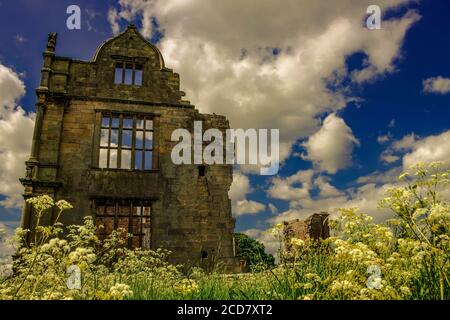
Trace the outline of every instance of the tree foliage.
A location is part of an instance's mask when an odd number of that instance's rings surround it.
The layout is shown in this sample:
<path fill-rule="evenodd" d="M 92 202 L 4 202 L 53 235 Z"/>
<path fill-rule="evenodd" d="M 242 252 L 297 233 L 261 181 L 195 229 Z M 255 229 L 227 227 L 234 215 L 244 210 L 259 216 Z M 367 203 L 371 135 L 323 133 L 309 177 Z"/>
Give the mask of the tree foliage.
<path fill-rule="evenodd" d="M 265 248 L 263 244 L 254 239 L 253 239 L 246 235 L 241 233 L 234 233 L 236 244 L 237 255 L 247 260 L 248 264 L 252 267 L 258 267 L 256 266 L 265 267 L 271 267 L 275 265 L 275 259 L 272 255 L 265 252 Z"/>

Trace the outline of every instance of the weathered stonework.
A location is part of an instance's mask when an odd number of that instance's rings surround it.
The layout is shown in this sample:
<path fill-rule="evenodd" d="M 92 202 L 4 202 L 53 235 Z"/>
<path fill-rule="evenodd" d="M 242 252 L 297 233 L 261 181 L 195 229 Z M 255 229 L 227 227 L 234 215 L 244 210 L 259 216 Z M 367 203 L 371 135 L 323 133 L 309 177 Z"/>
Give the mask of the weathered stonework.
<path fill-rule="evenodd" d="M 285 243 L 285 250 L 289 253 L 291 250 L 291 244 L 290 240 L 294 238 L 302 240 L 306 240 L 310 239 L 314 240 L 325 239 L 330 237 L 330 229 L 328 223 L 329 213 L 316 213 L 303 220 L 298 219 L 283 223 L 283 236 Z"/>
<path fill-rule="evenodd" d="M 41 194 L 48 194 L 57 199 L 66 199 L 75 207 L 62 217 L 64 225 L 81 224 L 85 216 L 96 215 L 96 203 L 97 199 L 140 201 L 145 201 L 151 205 L 150 248 L 165 248 L 172 251 L 172 262 L 193 265 L 204 264 L 213 259 L 225 262 L 228 271 L 235 271 L 239 264 L 235 256 L 233 236 L 235 221 L 232 216 L 228 193 L 232 180 L 232 165 L 210 165 L 200 168 L 196 165 L 173 165 L 170 154 L 175 142 L 171 141 L 172 130 L 183 128 L 193 132 L 194 121 L 203 121 L 203 131 L 213 127 L 225 131 L 230 125 L 224 116 L 201 114 L 187 101 L 182 100 L 179 75 L 165 67 L 163 58 L 158 49 L 143 38 L 134 26 L 129 26 L 124 32 L 99 46 L 92 62 L 80 61 L 55 55 L 56 34 L 50 34 L 47 48 L 43 55 L 44 61 L 41 84 L 37 89 L 36 122 L 30 159 L 26 163 L 26 177 L 20 180 L 25 188 L 24 199 Z M 151 170 L 107 169 L 99 167 L 99 147 L 102 116 L 106 113 L 117 114 L 129 117 L 144 117 L 153 121 L 153 164 Z M 114 71 L 118 60 L 142 65 L 142 85 L 114 84 Z M 29 206 L 25 204 L 22 217 L 22 226 L 29 229 L 33 224 L 33 216 Z M 50 223 L 50 215 L 45 223 Z"/>

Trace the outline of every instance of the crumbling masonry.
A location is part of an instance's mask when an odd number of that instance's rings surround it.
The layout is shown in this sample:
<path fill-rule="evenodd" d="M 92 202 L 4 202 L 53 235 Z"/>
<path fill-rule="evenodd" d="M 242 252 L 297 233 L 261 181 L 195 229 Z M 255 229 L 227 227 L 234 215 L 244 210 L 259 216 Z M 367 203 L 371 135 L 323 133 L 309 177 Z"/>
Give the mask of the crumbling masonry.
<path fill-rule="evenodd" d="M 214 259 L 225 263 L 228 271 L 237 271 L 238 265 L 235 255 L 233 236 L 235 221 L 232 216 L 228 193 L 232 180 L 232 165 L 174 165 L 171 160 L 171 151 L 176 142 L 170 141 L 173 130 L 183 128 L 193 132 L 194 121 L 203 121 L 203 129 L 216 128 L 225 131 L 230 125 L 224 116 L 201 114 L 187 101 L 182 100 L 179 75 L 166 67 L 160 51 L 141 36 L 132 24 L 122 33 L 99 46 L 92 61 L 82 61 L 55 55 L 57 35 L 50 33 L 45 53 L 40 85 L 37 89 L 36 119 L 30 160 L 26 162 L 26 177 L 22 179 L 25 199 L 44 194 L 71 202 L 75 207 L 61 218 L 65 225 L 82 224 L 85 216 L 93 216 L 97 224 L 105 226 L 98 235 L 104 237 L 116 228 L 123 228 L 133 235 L 127 242 L 128 247 L 164 248 L 172 251 L 171 262 L 189 265 L 198 265 Z M 29 203 L 24 205 L 21 225 L 27 229 L 33 226 L 34 220 Z M 48 214 L 44 223 L 49 223 L 56 217 Z"/>
<path fill-rule="evenodd" d="M 293 249 L 291 239 L 310 240 L 318 241 L 316 240 L 326 239 L 330 237 L 330 228 L 328 222 L 329 218 L 329 214 L 325 212 L 315 213 L 308 217 L 304 220 L 297 219 L 283 222 L 283 229 L 284 249 L 284 253 L 289 255 L 293 253 Z"/>

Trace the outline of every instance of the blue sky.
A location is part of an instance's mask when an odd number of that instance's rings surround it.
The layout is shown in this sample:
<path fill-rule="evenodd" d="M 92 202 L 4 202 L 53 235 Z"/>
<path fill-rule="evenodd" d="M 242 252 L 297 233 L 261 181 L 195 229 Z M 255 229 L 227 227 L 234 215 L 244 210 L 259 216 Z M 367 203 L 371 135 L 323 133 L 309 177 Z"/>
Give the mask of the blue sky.
<path fill-rule="evenodd" d="M 399 50 L 386 70 L 381 70 L 366 82 L 351 81 L 351 72 L 367 67 L 367 58 L 378 53 L 356 49 L 344 50 L 346 76 L 340 78 L 340 87 L 344 86 L 348 96 L 358 97 L 357 103 L 348 99 L 343 106 L 318 107 L 311 120 L 311 128 L 303 124 L 299 134 L 290 136 L 292 151 L 283 163 L 277 179 L 295 189 L 305 187 L 305 180 L 298 179 L 289 184 L 286 179 L 302 171 L 311 170 L 314 181 L 307 198 L 285 197 L 274 191 L 271 196 L 269 191 L 274 185 L 274 177 L 263 177 L 243 171 L 239 172 L 250 185 L 236 199 L 242 204 L 257 203 L 263 206 L 237 215 L 237 231 L 262 230 L 283 217 L 301 217 L 319 208 L 329 210 L 328 199 L 336 198 L 336 204 L 361 203 L 368 204 L 362 198 L 377 194 L 381 183 L 395 183 L 390 169 L 401 170 L 410 158 L 419 157 L 419 151 L 427 148 L 446 157 L 449 143 L 444 134 L 450 129 L 450 94 L 446 92 L 424 92 L 423 80 L 436 77 L 450 78 L 450 2 L 446 0 L 408 2 L 385 15 L 383 19 L 402 19 L 409 11 L 421 16 L 415 20 L 396 44 Z M 204 102 L 212 103 L 215 99 L 203 99 L 196 91 L 198 85 L 182 63 L 190 63 L 192 58 L 184 49 L 183 40 L 176 37 L 180 25 L 194 34 L 191 39 L 203 39 L 213 47 L 229 49 L 238 58 L 236 47 L 243 46 L 241 41 L 248 41 L 249 53 L 255 45 L 261 48 L 277 46 L 278 37 L 287 40 L 280 42 L 280 53 L 269 58 L 276 60 L 287 59 L 291 38 L 285 35 L 286 28 L 274 29 L 267 36 L 267 43 L 249 26 L 239 38 L 227 33 L 207 34 L 209 27 L 214 30 L 219 28 L 219 22 L 201 15 L 189 15 L 190 11 L 186 9 L 186 26 L 175 17 L 179 12 L 170 7 L 167 16 L 161 15 L 161 9 L 137 5 L 132 1 L 123 1 L 122 5 L 112 0 L 100 1 L 2 0 L 0 4 L 0 64 L 12 69 L 24 82 L 27 91 L 16 103 L 29 112 L 34 112 L 35 97 L 34 90 L 39 82 L 43 51 L 49 32 L 58 31 L 57 55 L 90 60 L 98 45 L 113 35 L 111 28 L 115 21 L 121 29 L 129 22 L 135 23 L 157 45 L 161 44 L 163 56 L 168 52 L 168 62 L 173 61 L 175 71 L 180 72 L 182 90 L 187 87 L 188 98 L 202 110 L 220 112 L 228 116 L 228 110 L 202 106 Z M 320 128 L 331 113 L 343 122 L 357 141 L 351 149 L 351 162 L 334 172 L 327 171 L 312 161 L 311 151 L 304 145 Z M 71 4 L 78 4 L 82 10 L 82 30 L 68 30 L 66 26 L 66 7 Z M 0 221 L 14 227 L 20 216 L 20 209 L 0 207 Z M 328 27 L 319 25 L 310 33 L 299 33 L 299 42 L 318 38 Z M 330 197 L 320 196 L 323 185 L 324 180 L 336 190 Z M 108 12 L 132 12 L 125 18 L 108 21 Z M 365 176 L 373 177 L 372 193 L 366 192 L 365 182 L 357 179 Z M 398 161 L 387 163 L 380 158 L 384 152 L 398 155 Z M 232 8 L 219 6 L 214 12 L 222 10 L 232 25 Z M 177 60 L 171 50 L 175 46 L 186 56 Z M 145 30 L 145 19 L 152 19 L 151 26 Z M 342 13 L 336 8 L 331 8 L 337 17 Z M 431 149 L 441 143 L 443 151 Z M 379 173 L 386 179 L 375 179 L 375 173 Z M 398 141 L 403 141 L 406 147 L 399 147 Z M 295 81 L 295 77 L 288 77 L 285 81 Z M 171 46 L 170 37 L 178 42 Z M 310 154 L 309 160 L 299 154 Z M 244 113 L 242 117 L 250 117 L 252 113 Z M 324 1 L 323 12 L 329 9 Z M 315 203 L 308 207 L 301 203 Z M 268 13 L 267 19 L 276 18 Z M 324 19 L 324 24 L 334 21 Z M 237 20 L 235 29 L 241 26 Z M 282 133 L 284 127 L 277 124 Z M 0 199 L 4 199 L 9 195 L 2 195 Z M 295 126 L 288 129 L 295 132 Z M 223 59 L 224 64 L 231 60 Z"/>

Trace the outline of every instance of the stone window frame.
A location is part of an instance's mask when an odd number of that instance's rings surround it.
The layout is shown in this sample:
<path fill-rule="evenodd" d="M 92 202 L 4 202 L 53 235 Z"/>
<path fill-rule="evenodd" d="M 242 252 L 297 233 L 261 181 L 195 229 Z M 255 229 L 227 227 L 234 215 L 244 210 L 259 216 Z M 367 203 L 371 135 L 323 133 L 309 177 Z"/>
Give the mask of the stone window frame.
<path fill-rule="evenodd" d="M 113 55 L 110 57 L 114 60 L 113 69 L 114 69 L 113 74 L 112 83 L 117 86 L 128 86 L 143 87 L 145 82 L 145 76 L 146 63 L 149 59 L 146 57 L 133 57 L 118 55 Z M 125 84 L 125 72 L 127 64 L 132 66 L 132 79 L 131 84 Z M 116 83 L 116 67 L 119 63 L 123 65 L 122 72 L 122 83 Z M 142 73 L 141 80 L 141 84 L 135 84 L 135 74 L 136 66 L 141 66 Z"/>
<path fill-rule="evenodd" d="M 96 110 L 96 123 L 94 133 L 92 168 L 108 171 L 146 172 L 153 172 L 158 170 L 158 136 L 159 114 L 143 112 L 132 112 L 100 109 L 102 110 Z M 132 135 L 132 144 L 131 148 L 123 148 L 122 144 L 123 128 L 123 118 L 130 118 L 133 120 Z M 131 168 L 122 168 L 122 150 L 131 150 Z M 117 167 L 110 167 L 110 149 L 117 149 Z M 100 166 L 100 149 L 107 149 L 107 164 L 105 168 Z M 111 148 L 111 129 L 118 130 L 118 139 L 117 137 L 118 146 Z M 101 145 L 101 139 L 102 129 L 108 129 L 108 146 Z M 153 136 L 152 147 L 148 149 L 145 145 L 146 132 L 151 132 Z M 136 148 L 136 138 L 137 132 L 142 132 L 143 141 L 141 147 Z M 142 153 L 141 168 L 136 170 L 136 151 Z M 145 169 L 146 152 L 151 154 L 151 169 Z M 105 115 L 110 117 L 109 127 L 107 128 L 102 126 L 102 122 Z M 112 128 L 112 119 L 114 116 L 119 118 L 119 128 Z M 144 129 L 137 127 L 137 120 L 144 120 Z M 146 121 L 152 120 L 153 125 L 151 130 L 146 128 Z"/>
<path fill-rule="evenodd" d="M 139 87 L 143 86 L 144 68 L 143 64 L 129 61 L 117 61 L 114 65 L 114 84 L 116 85 L 120 85 L 135 86 Z M 117 78 L 116 75 L 119 64 L 122 71 L 121 79 L 122 77 L 121 82 L 117 82 Z M 131 70 L 131 83 L 127 83 L 125 82 L 126 78 L 126 70 Z M 140 70 L 141 72 L 140 83 L 136 83 L 136 70 Z"/>
<path fill-rule="evenodd" d="M 117 230 L 120 226 L 120 221 L 124 219 L 127 223 L 126 234 L 131 234 L 132 236 L 127 238 L 126 245 L 128 249 L 137 248 L 152 249 L 152 223 L 153 201 L 146 199 L 130 199 L 108 198 L 92 198 L 93 212 L 95 219 L 95 224 L 97 227 L 97 236 L 101 239 L 105 239 L 113 230 Z M 110 219 L 113 220 L 111 227 L 105 226 L 106 219 Z M 128 207 L 128 213 L 122 213 L 120 208 L 125 208 Z M 144 231 L 148 231 L 148 243 L 144 244 L 144 240 L 147 233 Z M 134 230 L 135 225 L 134 223 L 136 219 L 138 220 L 137 227 L 139 230 Z M 133 239 L 138 237 L 138 245 L 134 245 Z M 144 227 L 144 224 L 148 224 L 148 227 Z M 98 228 L 101 224 L 104 228 Z"/>

